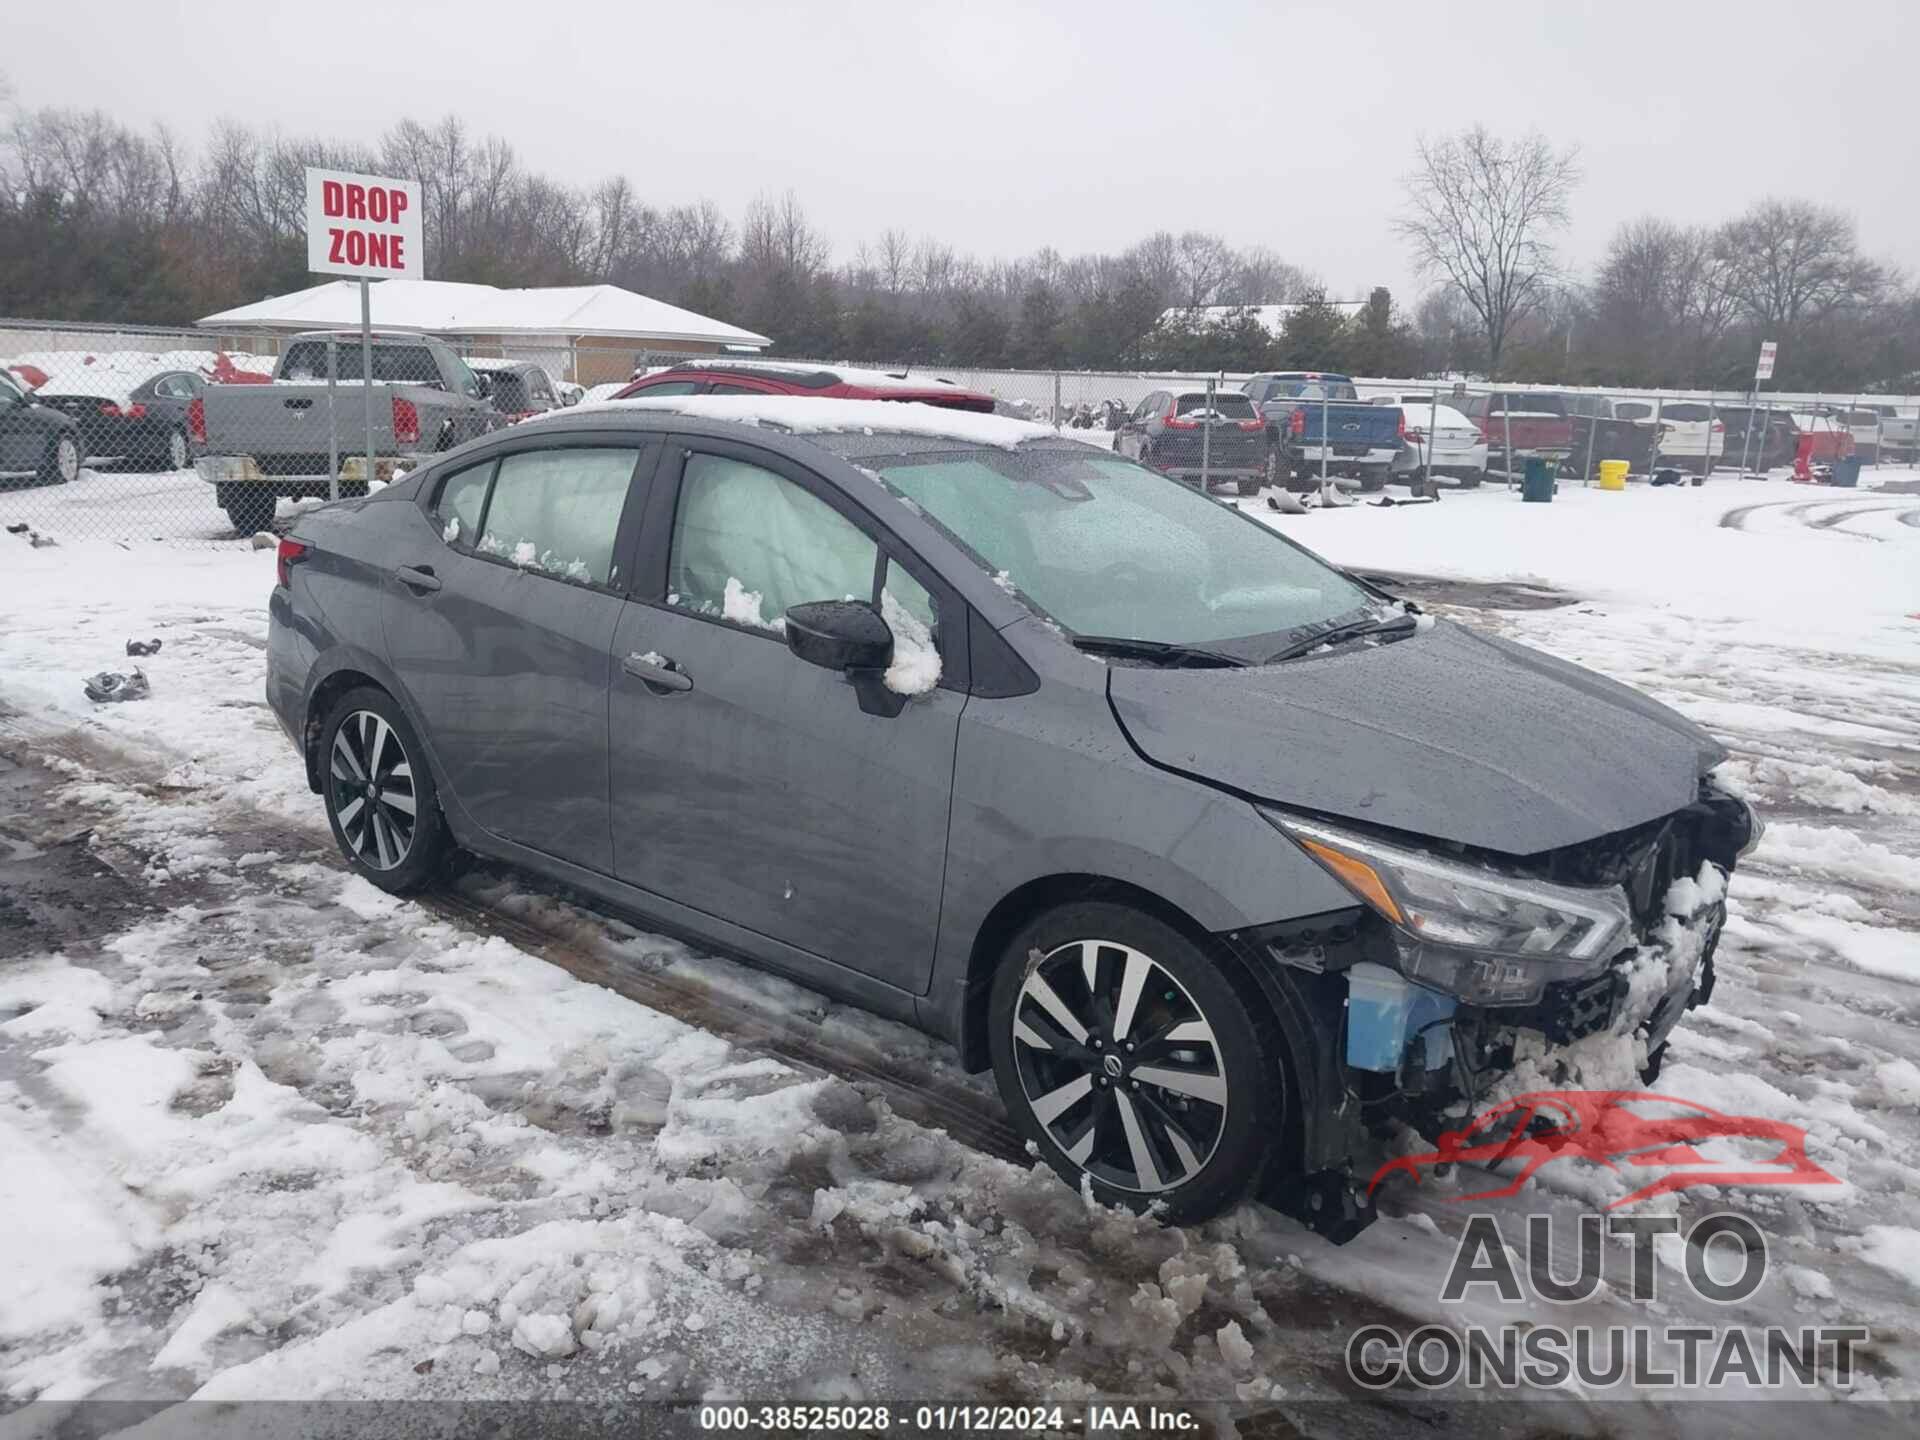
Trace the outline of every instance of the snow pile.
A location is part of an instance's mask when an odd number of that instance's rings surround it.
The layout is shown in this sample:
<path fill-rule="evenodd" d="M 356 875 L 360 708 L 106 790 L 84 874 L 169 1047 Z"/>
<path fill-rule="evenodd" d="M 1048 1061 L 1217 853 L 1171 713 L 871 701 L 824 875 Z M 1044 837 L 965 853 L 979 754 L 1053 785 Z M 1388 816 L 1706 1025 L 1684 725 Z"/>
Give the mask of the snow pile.
<path fill-rule="evenodd" d="M 929 628 L 896 600 L 890 591 L 882 591 L 882 616 L 893 633 L 893 656 L 884 678 L 887 688 L 899 694 L 910 696 L 926 694 L 937 686 L 941 673 L 941 659 Z"/>

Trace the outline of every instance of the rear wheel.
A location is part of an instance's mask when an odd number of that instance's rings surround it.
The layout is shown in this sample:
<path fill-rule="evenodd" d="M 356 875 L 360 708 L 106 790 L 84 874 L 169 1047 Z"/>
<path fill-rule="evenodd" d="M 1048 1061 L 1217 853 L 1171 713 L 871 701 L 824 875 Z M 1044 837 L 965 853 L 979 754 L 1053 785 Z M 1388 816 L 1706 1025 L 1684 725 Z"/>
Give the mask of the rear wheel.
<path fill-rule="evenodd" d="M 329 825 L 349 866 L 376 886 L 396 894 L 415 892 L 440 874 L 452 848 L 433 780 L 412 727 L 391 696 L 376 688 L 364 687 L 349 692 L 337 701 L 321 726 L 320 776 Z"/>
<path fill-rule="evenodd" d="M 47 484 L 68 484 L 77 478 L 82 462 L 80 443 L 71 433 L 57 433 L 49 441 L 40 469 L 40 479 Z"/>
<path fill-rule="evenodd" d="M 1195 1223 L 1229 1208 L 1257 1187 L 1282 1127 L 1284 1094 L 1274 1025 L 1210 956 L 1165 922 L 1131 907 L 1104 901 L 1062 905 L 1030 923 L 1012 943 L 993 984 L 989 1036 L 998 1088 L 1016 1125 L 1069 1185 L 1090 1184 L 1096 1199 L 1141 1210 L 1157 1202 L 1176 1223 Z"/>
<path fill-rule="evenodd" d="M 173 471 L 180 471 L 188 468 L 190 457 L 190 449 L 186 432 L 177 428 L 169 431 L 163 449 L 162 458 L 166 469 Z"/>
<path fill-rule="evenodd" d="M 1359 487 L 1362 492 L 1369 493 L 1378 492 L 1384 490 L 1386 482 L 1386 474 L 1384 470 L 1373 469 L 1360 472 Z"/>
<path fill-rule="evenodd" d="M 1244 497 L 1257 495 L 1261 489 L 1264 482 L 1259 476 L 1239 478 L 1236 482 L 1238 494 Z"/>
<path fill-rule="evenodd" d="M 276 496 L 271 492 L 255 485 L 231 484 L 217 487 L 216 499 L 226 514 L 234 530 L 241 535 L 251 535 L 267 529 L 274 517 Z"/>
<path fill-rule="evenodd" d="M 1484 471 L 1475 470 L 1460 472 L 1457 477 L 1457 482 L 1461 488 L 1478 488 L 1481 484 L 1484 477 Z"/>

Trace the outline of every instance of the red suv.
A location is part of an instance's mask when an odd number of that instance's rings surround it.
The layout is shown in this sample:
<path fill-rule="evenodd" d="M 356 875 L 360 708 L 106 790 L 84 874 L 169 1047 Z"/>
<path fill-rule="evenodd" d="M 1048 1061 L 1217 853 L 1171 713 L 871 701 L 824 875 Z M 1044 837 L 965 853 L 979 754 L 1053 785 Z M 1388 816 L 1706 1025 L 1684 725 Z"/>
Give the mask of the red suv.
<path fill-rule="evenodd" d="M 679 365 L 638 378 L 611 398 L 621 399 L 700 394 L 729 395 L 787 395 L 845 399 L 871 399 L 924 403 L 940 407 L 982 413 L 994 413 L 994 397 L 937 379 L 917 380 L 883 372 L 760 363 L 717 361 Z"/>

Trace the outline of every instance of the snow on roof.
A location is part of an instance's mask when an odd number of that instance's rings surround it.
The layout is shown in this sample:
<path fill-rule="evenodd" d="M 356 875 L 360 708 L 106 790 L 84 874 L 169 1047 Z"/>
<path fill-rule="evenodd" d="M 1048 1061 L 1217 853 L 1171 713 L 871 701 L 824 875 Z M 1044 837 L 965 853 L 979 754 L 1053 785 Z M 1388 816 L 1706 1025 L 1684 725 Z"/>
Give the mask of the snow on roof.
<path fill-rule="evenodd" d="M 189 371 L 209 380 L 217 373 L 223 354 L 234 369 L 271 376 L 276 366 L 275 357 L 221 351 L 184 349 L 163 351 L 116 350 L 112 351 L 61 350 L 24 352 L 0 359 L 0 365 L 14 371 L 29 388 L 47 395 L 76 394 L 94 396 L 121 404 L 128 403 L 131 391 L 154 376 L 173 371 Z"/>
<path fill-rule="evenodd" d="M 798 396 L 714 396 L 710 395 L 598 401 L 584 400 L 576 406 L 523 422 L 529 424 L 596 411 L 648 410 L 684 414 L 694 418 L 767 426 L 797 434 L 842 432 L 895 433 L 950 439 L 963 444 L 1012 449 L 1026 441 L 1057 436 L 1051 427 L 1001 416 L 961 411 L 915 402 L 821 398 Z"/>
<path fill-rule="evenodd" d="M 438 334 L 592 336 L 766 347 L 768 337 L 611 285 L 509 289 L 460 282 L 388 280 L 370 287 L 373 324 Z M 339 280 L 202 317 L 196 324 L 211 329 L 326 329 L 358 326 L 360 316 L 358 282 Z"/>

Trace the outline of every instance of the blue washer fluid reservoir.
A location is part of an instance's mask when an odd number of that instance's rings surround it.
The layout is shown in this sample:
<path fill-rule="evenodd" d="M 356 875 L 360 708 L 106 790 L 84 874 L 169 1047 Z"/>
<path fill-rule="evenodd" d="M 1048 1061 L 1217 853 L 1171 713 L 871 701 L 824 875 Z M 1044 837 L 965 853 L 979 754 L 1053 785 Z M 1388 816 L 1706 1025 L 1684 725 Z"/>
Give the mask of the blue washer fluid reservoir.
<path fill-rule="evenodd" d="M 1452 1016 L 1457 1004 L 1452 997 L 1416 984 L 1394 970 L 1374 962 L 1360 962 L 1346 972 L 1349 982 L 1346 1046 L 1347 1064 L 1353 1068 L 1389 1074 L 1397 1072 L 1407 1045 L 1429 1023 Z M 1426 1032 L 1425 1044 L 1428 1070 L 1444 1068 L 1452 1056 L 1451 1027 L 1439 1026 Z"/>

